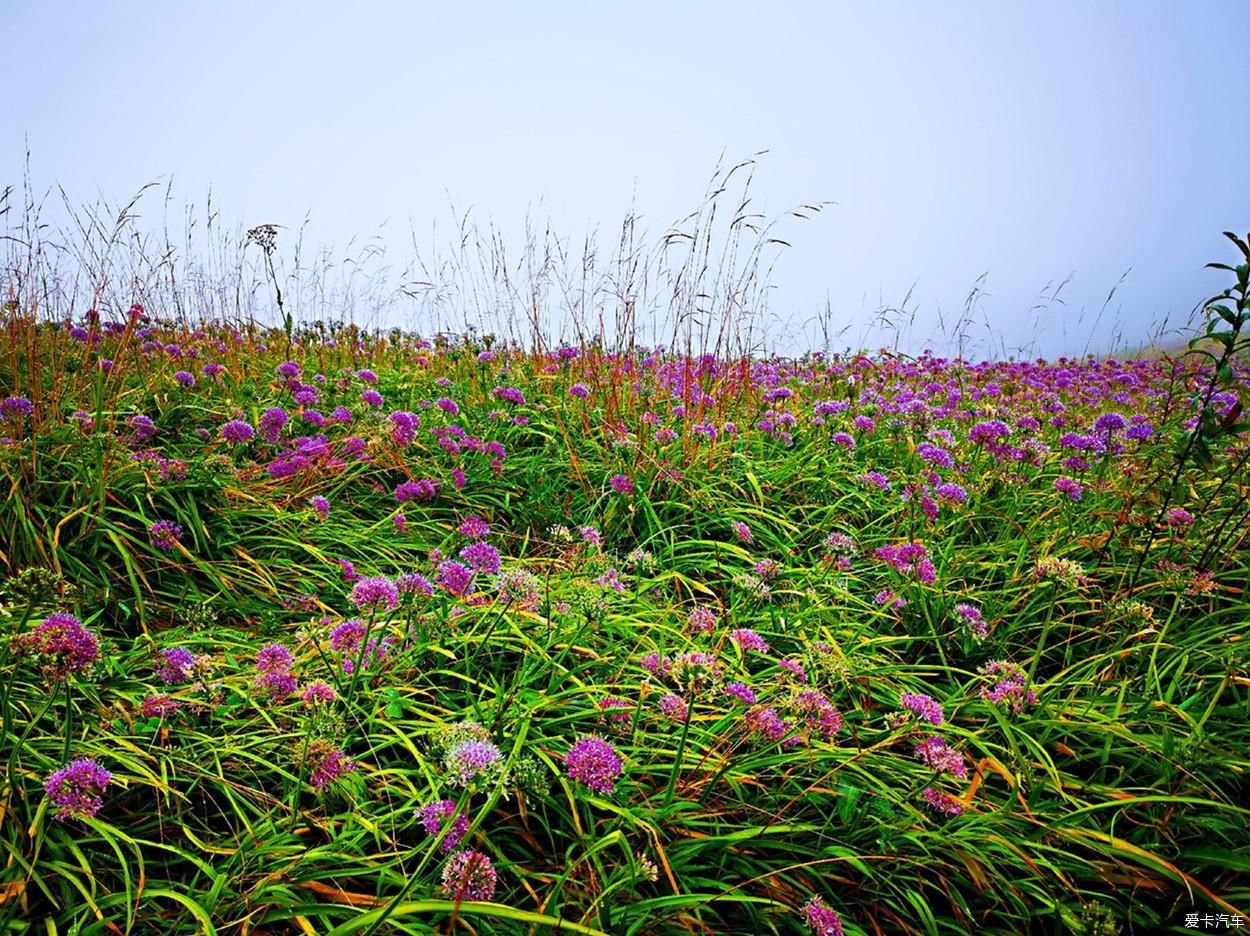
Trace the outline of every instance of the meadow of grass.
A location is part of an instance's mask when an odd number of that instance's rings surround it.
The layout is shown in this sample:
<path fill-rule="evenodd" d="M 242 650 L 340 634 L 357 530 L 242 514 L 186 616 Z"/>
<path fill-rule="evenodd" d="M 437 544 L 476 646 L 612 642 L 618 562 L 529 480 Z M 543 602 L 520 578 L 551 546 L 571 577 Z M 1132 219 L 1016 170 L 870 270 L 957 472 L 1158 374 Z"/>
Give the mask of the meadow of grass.
<path fill-rule="evenodd" d="M 1241 264 L 1195 355 L 984 362 L 884 353 L 777 358 L 649 347 L 455 337 L 151 315 L 139 304 L 60 318 L 15 297 L 0 311 L 0 603 L 0 764 L 0 925 L 5 933 L 1052 933 L 1150 933 L 1235 926 L 1250 913 L 1250 678 L 1246 648 L 1250 444 L 1238 416 L 1250 369 L 1238 366 L 1248 269 Z"/>

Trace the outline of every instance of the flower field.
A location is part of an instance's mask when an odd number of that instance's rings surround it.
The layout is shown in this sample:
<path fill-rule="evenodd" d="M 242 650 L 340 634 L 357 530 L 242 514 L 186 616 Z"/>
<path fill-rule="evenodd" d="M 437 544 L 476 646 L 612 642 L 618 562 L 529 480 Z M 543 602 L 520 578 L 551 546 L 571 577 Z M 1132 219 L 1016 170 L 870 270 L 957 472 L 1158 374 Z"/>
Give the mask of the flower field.
<path fill-rule="evenodd" d="M 1249 443 L 1240 416 L 1250 370 L 1238 365 L 1248 274 L 1242 265 L 1193 355 L 984 362 L 884 353 L 761 359 L 582 344 L 522 349 L 479 338 L 160 320 L 138 306 L 51 321 L 11 301 L 0 314 L 0 694 L 0 932 L 57 934 L 786 933 L 1155 933 L 1237 925 L 1250 911 Z"/>

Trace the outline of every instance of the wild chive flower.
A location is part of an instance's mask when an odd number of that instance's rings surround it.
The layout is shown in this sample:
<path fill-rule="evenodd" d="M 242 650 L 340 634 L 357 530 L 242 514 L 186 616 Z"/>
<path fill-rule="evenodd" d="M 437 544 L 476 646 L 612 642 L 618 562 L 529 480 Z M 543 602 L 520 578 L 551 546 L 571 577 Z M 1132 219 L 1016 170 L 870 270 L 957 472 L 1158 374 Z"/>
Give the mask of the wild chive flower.
<path fill-rule="evenodd" d="M 44 785 L 45 792 L 56 810 L 54 817 L 61 820 L 72 818 L 93 818 L 103 805 L 103 795 L 112 779 L 110 772 L 92 759 L 78 759 L 69 763 L 49 776 Z"/>
<path fill-rule="evenodd" d="M 337 698 L 335 689 L 323 681 L 315 681 L 306 685 L 300 693 L 301 701 L 307 706 L 312 706 L 321 703 L 328 703 L 333 701 Z"/>
<path fill-rule="evenodd" d="M 641 657 L 639 662 L 641 667 L 647 672 L 653 676 L 660 678 L 667 676 L 671 668 L 671 661 L 667 656 L 663 656 L 657 652 L 652 652 Z"/>
<path fill-rule="evenodd" d="M 343 621 L 331 630 L 329 636 L 329 642 L 332 650 L 339 653 L 351 653 L 358 649 L 366 631 L 365 623 L 359 619 L 354 618 Z"/>
<path fill-rule="evenodd" d="M 456 815 L 457 803 L 452 800 L 441 800 L 428 804 L 417 811 L 422 826 L 430 837 L 439 835 L 446 820 L 452 820 L 440 844 L 441 851 L 448 852 L 454 850 L 467 832 L 469 827 L 468 819 L 464 814 Z"/>
<path fill-rule="evenodd" d="M 181 386 L 185 388 L 193 387 L 195 383 L 195 377 L 191 373 L 184 371 L 179 371 L 174 374 L 175 381 Z"/>
<path fill-rule="evenodd" d="M 492 392 L 492 396 L 497 399 L 512 403 L 515 405 L 522 405 L 527 403 L 523 393 L 520 389 L 513 387 L 495 387 Z"/>
<path fill-rule="evenodd" d="M 259 650 L 256 668 L 257 672 L 255 687 L 267 693 L 271 702 L 282 701 L 296 690 L 298 683 L 290 671 L 294 661 L 290 649 L 278 644 L 273 644 Z"/>
<path fill-rule="evenodd" d="M 935 726 L 943 725 L 944 719 L 943 706 L 928 695 L 907 692 L 902 694 L 900 700 L 900 705 L 916 714 L 920 718 Z"/>
<path fill-rule="evenodd" d="M 676 721 L 685 722 L 688 712 L 688 707 L 679 695 L 669 693 L 663 696 L 658 703 L 660 711 L 665 716 Z"/>
<path fill-rule="evenodd" d="M 823 736 L 826 740 L 830 740 L 843 727 L 843 718 L 834 705 L 821 693 L 815 690 L 806 690 L 798 695 L 793 704 L 793 710 L 804 717 L 809 729 Z"/>
<path fill-rule="evenodd" d="M 473 540 L 484 540 L 490 536 L 490 527 L 483 519 L 476 515 L 472 515 L 461 522 L 458 528 L 460 535 Z"/>
<path fill-rule="evenodd" d="M 11 646 L 16 653 L 36 657 L 41 670 L 48 681 L 62 681 L 72 673 L 83 673 L 96 663 L 99 657 L 99 649 L 97 637 L 73 615 L 66 613 L 55 613 L 48 616 L 28 634 L 18 636 L 13 639 Z"/>
<path fill-rule="evenodd" d="M 735 681 L 728 684 L 724 687 L 724 691 L 728 694 L 733 696 L 748 705 L 755 705 L 757 701 L 756 693 L 748 686 L 744 683 L 739 681 Z"/>
<path fill-rule="evenodd" d="M 914 750 L 916 758 L 938 772 L 947 772 L 961 780 L 967 777 L 967 768 L 963 755 L 948 746 L 941 737 L 933 735 L 915 745 Z"/>
<path fill-rule="evenodd" d="M 597 701 L 597 707 L 601 713 L 598 720 L 600 724 L 608 721 L 618 724 L 628 724 L 631 719 L 632 703 L 626 699 L 609 696 Z"/>
<path fill-rule="evenodd" d="M 487 575 L 495 575 L 501 570 L 501 559 L 498 551 L 488 543 L 479 541 L 473 543 L 461 550 L 460 557 L 477 572 Z"/>
<path fill-rule="evenodd" d="M 264 440 L 272 444 L 277 444 L 282 430 L 290 420 L 286 411 L 280 407 L 270 407 L 264 412 L 259 421 L 259 433 Z"/>
<path fill-rule="evenodd" d="M 749 527 L 745 522 L 739 521 L 731 521 L 730 524 L 731 529 L 735 535 L 740 541 L 749 545 L 752 543 L 752 533 Z"/>
<path fill-rule="evenodd" d="M 324 521 L 328 518 L 330 511 L 330 504 L 327 498 L 321 495 L 317 495 L 310 498 L 309 503 L 312 508 L 320 520 Z"/>
<path fill-rule="evenodd" d="M 786 739 L 791 733 L 793 724 L 790 720 L 784 719 L 772 707 L 754 706 L 744 715 L 744 722 L 749 733 L 753 735 L 761 735 L 771 742 L 778 743 Z"/>
<path fill-rule="evenodd" d="M 349 602 L 360 611 L 392 611 L 398 606 L 399 596 L 395 583 L 388 578 L 379 576 L 358 579 L 348 597 Z"/>
<path fill-rule="evenodd" d="M 398 576 L 395 581 L 397 591 L 402 595 L 413 595 L 420 594 L 428 598 L 433 596 L 433 586 L 425 576 L 415 573 L 405 573 Z"/>
<path fill-rule="evenodd" d="M 941 501 L 951 504 L 965 504 L 968 499 L 968 494 L 965 488 L 957 484 L 949 482 L 944 482 L 936 485 L 933 490 L 933 494 Z"/>
<path fill-rule="evenodd" d="M 608 479 L 610 486 L 618 493 L 627 495 L 634 493 L 634 484 L 631 479 L 623 475 L 614 475 Z"/>
<path fill-rule="evenodd" d="M 222 439 L 231 444 L 242 444 L 251 441 L 255 434 L 253 427 L 249 423 L 239 420 L 230 420 L 224 424 L 221 431 Z"/>
<path fill-rule="evenodd" d="M 471 784 L 488 785 L 498 780 L 503 771 L 503 756 L 498 746 L 489 741 L 471 739 L 460 742 L 449 749 L 443 759 L 443 765 L 448 774 L 447 782 L 452 786 L 466 787 Z"/>
<path fill-rule="evenodd" d="M 329 785 L 336 782 L 346 774 L 357 769 L 357 765 L 340 749 L 335 747 L 332 742 L 325 739 L 316 739 L 309 744 L 306 756 L 306 763 L 311 769 L 309 782 L 318 793 Z"/>
<path fill-rule="evenodd" d="M 713 631 L 717 623 L 717 617 L 711 609 L 705 606 L 697 606 L 688 613 L 687 621 L 690 627 L 697 632 L 707 634 Z"/>
<path fill-rule="evenodd" d="M 830 441 L 834 444 L 842 447 L 848 450 L 854 450 L 856 447 L 855 439 L 849 433 L 843 432 L 836 432 L 830 437 Z"/>
<path fill-rule="evenodd" d="M 1164 522 L 1168 527 L 1186 529 L 1194 524 L 1195 520 L 1192 514 L 1183 508 L 1175 507 L 1167 510 L 1164 518 Z"/>
<path fill-rule="evenodd" d="M 974 640 L 979 641 L 985 639 L 988 633 L 988 628 L 979 609 L 969 604 L 961 603 L 955 605 L 954 610 L 969 630 Z"/>
<path fill-rule="evenodd" d="M 163 719 L 177 713 L 180 708 L 179 703 L 166 693 L 145 697 L 141 702 L 139 708 L 140 715 L 145 718 L 158 718 Z"/>
<path fill-rule="evenodd" d="M 986 677 L 999 679 L 993 687 L 984 687 L 981 692 L 983 698 L 995 705 L 1005 701 L 1012 712 L 1016 714 L 1020 713 L 1025 703 L 1034 704 L 1038 701 L 1034 689 L 1028 686 L 1028 677 L 1019 665 L 1003 660 L 991 661 L 978 669 Z"/>
<path fill-rule="evenodd" d="M 183 647 L 172 647 L 164 649 L 161 653 L 162 664 L 157 671 L 158 678 L 167 685 L 176 685 L 190 681 L 195 673 L 195 659 L 191 652 Z"/>
<path fill-rule="evenodd" d="M 384 399 L 375 389 L 367 389 L 360 396 L 361 401 L 367 405 L 374 408 L 378 408 L 384 406 Z"/>
<path fill-rule="evenodd" d="M 902 575 L 913 576 L 925 584 L 933 584 L 936 580 L 936 570 L 926 548 L 919 542 L 906 543 L 881 547 L 873 552 L 876 557 L 883 560 L 895 571 Z"/>
<path fill-rule="evenodd" d="M 807 678 L 804 669 L 799 661 L 786 659 L 777 660 L 778 665 L 783 669 L 789 672 L 794 679 L 801 683 L 807 683 Z"/>
<path fill-rule="evenodd" d="M 916 454 L 927 463 L 936 467 L 949 469 L 954 467 L 954 461 L 952 457 L 946 450 L 927 442 L 916 445 Z"/>
<path fill-rule="evenodd" d="M 433 583 L 457 598 L 462 598 L 473 591 L 473 583 L 474 571 L 467 566 L 459 562 L 448 560 L 439 564 Z"/>
<path fill-rule="evenodd" d="M 1073 478 L 1062 476 L 1055 480 L 1054 487 L 1058 493 L 1065 494 L 1073 501 L 1080 502 L 1083 491 L 1083 486 Z"/>
<path fill-rule="evenodd" d="M 584 783 L 593 792 L 610 795 L 623 770 L 623 763 L 612 744 L 596 736 L 581 736 L 572 746 L 565 757 L 568 778 Z"/>
<path fill-rule="evenodd" d="M 761 579 L 766 582 L 770 582 L 776 578 L 781 572 L 781 566 L 772 559 L 764 558 L 755 563 L 754 568 L 754 573 Z"/>
<path fill-rule="evenodd" d="M 432 479 L 423 479 L 423 480 L 403 482 L 395 488 L 394 494 L 396 501 L 401 503 L 411 500 L 430 500 L 436 497 L 440 482 Z"/>
<path fill-rule="evenodd" d="M 177 522 L 161 520 L 152 524 L 149 529 L 150 541 L 155 548 L 168 552 L 173 551 L 180 542 L 183 531 L 181 526 Z"/>
<path fill-rule="evenodd" d="M 160 432 L 150 418 L 144 415 L 136 415 L 130 419 L 128 424 L 134 435 L 134 438 L 140 441 L 148 441 Z"/>
<path fill-rule="evenodd" d="M 959 816 L 964 810 L 963 804 L 957 798 L 950 794 L 928 786 L 922 792 L 922 797 L 928 806 L 938 812 L 951 816 Z"/>
<path fill-rule="evenodd" d="M 590 392 L 586 385 L 580 382 L 572 385 L 568 391 L 570 395 L 582 399 L 589 397 Z"/>
<path fill-rule="evenodd" d="M 1100 435 L 1109 436 L 1115 432 L 1124 430 L 1127 425 L 1127 421 L 1121 414 L 1114 412 L 1107 412 L 1099 416 L 1094 423 L 1094 431 Z"/>
<path fill-rule="evenodd" d="M 856 480 L 866 484 L 870 484 L 883 491 L 890 491 L 890 482 L 884 474 L 878 471 L 871 471 L 864 474 L 857 476 Z"/>
<path fill-rule="evenodd" d="M 488 856 L 472 849 L 465 849 L 455 853 L 449 857 L 442 870 L 441 878 L 443 890 L 452 900 L 489 901 L 493 899 L 497 883 L 497 874 Z"/>
<path fill-rule="evenodd" d="M 740 628 L 730 632 L 729 637 L 743 652 L 754 651 L 761 653 L 768 653 L 770 649 L 766 640 L 752 629 Z"/>
<path fill-rule="evenodd" d="M 1055 579 L 1069 586 L 1085 585 L 1087 581 L 1083 567 L 1074 561 L 1055 557 L 1046 557 L 1039 562 L 1032 571 L 1036 577 Z"/>
<path fill-rule="evenodd" d="M 824 899 L 820 896 L 813 896 L 801 909 L 806 925 L 818 936 L 843 936 L 844 930 L 842 922 L 838 914 L 824 903 Z"/>
<path fill-rule="evenodd" d="M 33 405 L 28 398 L 17 396 L 12 396 L 0 401 L 0 417 L 13 421 L 22 416 L 30 416 L 33 412 Z"/>
<path fill-rule="evenodd" d="M 887 589 L 881 589 L 874 597 L 874 603 L 879 606 L 887 606 L 896 609 L 900 609 L 906 605 L 906 600 L 902 597 Z"/>

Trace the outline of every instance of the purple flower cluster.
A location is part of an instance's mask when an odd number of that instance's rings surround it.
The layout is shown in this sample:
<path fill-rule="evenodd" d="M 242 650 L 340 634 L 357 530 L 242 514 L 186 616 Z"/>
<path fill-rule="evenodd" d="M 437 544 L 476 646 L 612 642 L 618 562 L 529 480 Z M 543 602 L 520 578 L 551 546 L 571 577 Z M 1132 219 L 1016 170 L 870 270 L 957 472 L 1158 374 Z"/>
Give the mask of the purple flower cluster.
<path fill-rule="evenodd" d="M 904 708 L 910 710 L 923 720 L 935 726 L 940 726 L 944 721 L 944 713 L 942 705 L 928 695 L 906 692 L 900 696 L 900 705 Z"/>
<path fill-rule="evenodd" d="M 762 653 L 769 653 L 770 647 L 766 640 L 754 630 L 747 628 L 739 628 L 731 631 L 729 635 L 732 642 L 744 652 L 751 651 Z"/>
<path fill-rule="evenodd" d="M 612 744 L 601 738 L 592 735 L 579 737 L 565 756 L 568 777 L 582 783 L 595 793 L 610 794 L 623 771 L 623 763 Z"/>
<path fill-rule="evenodd" d="M 1055 490 L 1059 493 L 1067 495 L 1073 502 L 1080 502 L 1083 491 L 1083 486 L 1075 479 L 1070 477 L 1062 476 L 1055 480 L 1054 485 Z"/>
<path fill-rule="evenodd" d="M 433 597 L 433 584 L 424 576 L 417 573 L 404 573 L 396 577 L 395 584 L 400 595 L 422 595 L 427 598 Z"/>
<path fill-rule="evenodd" d="M 791 720 L 782 718 L 773 707 L 755 706 L 746 713 L 744 720 L 748 733 L 762 736 L 772 743 L 784 743 L 788 746 L 799 741 L 796 736 L 792 736 L 793 724 Z"/>
<path fill-rule="evenodd" d="M 936 580 L 936 569 L 925 546 L 918 542 L 905 543 L 881 547 L 875 550 L 874 556 L 883 560 L 900 575 L 913 576 L 925 584 L 933 584 Z"/>
<path fill-rule="evenodd" d="M 1038 701 L 1034 689 L 1029 686 L 1027 675 L 1019 665 L 1006 661 L 998 660 L 989 662 L 978 670 L 985 676 L 997 680 L 993 686 L 982 688 L 982 697 L 993 704 L 1004 702 L 1013 713 L 1018 714 L 1026 703 L 1034 704 Z"/>
<path fill-rule="evenodd" d="M 459 562 L 452 560 L 440 562 L 433 583 L 453 596 L 459 598 L 463 598 L 473 591 L 473 583 L 474 573 L 471 568 Z"/>
<path fill-rule="evenodd" d="M 396 487 L 394 493 L 396 501 L 402 503 L 411 500 L 422 501 L 434 499 L 437 495 L 439 487 L 439 481 L 432 479 L 423 479 L 421 480 L 403 482 Z"/>
<path fill-rule="evenodd" d="M 327 520 L 330 512 L 330 504 L 327 498 L 321 495 L 317 495 L 310 498 L 309 503 L 316 514 L 319 520 L 323 521 Z"/>
<path fill-rule="evenodd" d="M 265 410 L 259 421 L 259 433 L 264 440 L 275 445 L 279 440 L 282 430 L 290 420 L 286 411 L 280 407 L 272 407 Z"/>
<path fill-rule="evenodd" d="M 383 612 L 394 610 L 399 604 L 399 594 L 395 583 L 389 578 L 377 576 L 360 578 L 356 581 L 348 597 L 349 602 L 360 611 Z"/>
<path fill-rule="evenodd" d="M 452 819 L 440 844 L 441 851 L 449 852 L 455 849 L 468 831 L 469 825 L 466 815 L 456 815 L 457 805 L 454 800 L 441 800 L 428 804 L 417 811 L 418 817 L 427 834 L 431 836 L 439 835 L 446 821 Z"/>
<path fill-rule="evenodd" d="M 452 900 L 489 901 L 493 899 L 497 883 L 497 874 L 488 856 L 472 849 L 464 849 L 451 855 L 443 867 L 441 875 L 442 889 Z"/>
<path fill-rule="evenodd" d="M 524 394 L 519 388 L 498 386 L 493 389 L 492 396 L 496 399 L 511 403 L 515 405 L 524 405 L 526 401 Z"/>
<path fill-rule="evenodd" d="M 963 755 L 948 746 L 942 738 L 936 735 L 932 735 L 915 745 L 914 750 L 915 756 L 926 765 L 939 772 L 946 772 L 957 778 L 964 779 L 967 775 L 967 767 Z"/>
<path fill-rule="evenodd" d="M 255 435 L 255 429 L 248 423 L 241 420 L 231 420 L 222 425 L 221 436 L 224 441 L 231 444 L 243 444 L 251 441 Z"/>
<path fill-rule="evenodd" d="M 480 516 L 472 515 L 461 522 L 458 528 L 460 535 L 472 540 L 484 540 L 490 536 L 490 526 Z"/>
<path fill-rule="evenodd" d="M 471 784 L 488 785 L 496 781 L 502 772 L 503 764 L 503 756 L 498 746 L 489 741 L 470 738 L 453 745 L 446 753 L 442 763 L 447 773 L 447 782 L 453 786 L 466 787 Z"/>
<path fill-rule="evenodd" d="M 932 787 L 928 787 L 923 790 L 921 795 L 927 805 L 936 812 L 951 816 L 959 816 L 964 810 L 963 802 L 951 794 Z"/>
<path fill-rule="evenodd" d="M 961 618 L 974 640 L 979 641 L 985 639 L 988 634 L 988 627 L 979 609 L 972 605 L 964 603 L 954 605 L 954 612 Z"/>
<path fill-rule="evenodd" d="M 176 685 L 191 681 L 195 674 L 195 659 L 192 653 L 184 647 L 172 647 L 162 650 L 161 655 L 162 662 L 157 671 L 158 678 L 166 685 Z"/>
<path fill-rule="evenodd" d="M 311 771 L 309 782 L 317 792 L 321 792 L 328 786 L 336 782 L 345 775 L 357 769 L 357 765 L 347 756 L 345 752 L 326 739 L 317 739 L 309 743 L 306 758 Z"/>
<path fill-rule="evenodd" d="M 807 926 L 818 936 L 844 936 L 844 927 L 838 914 L 826 904 L 821 896 L 814 896 L 800 908 Z"/>
<path fill-rule="evenodd" d="M 15 421 L 22 416 L 30 416 L 33 412 L 33 405 L 28 398 L 19 396 L 11 396 L 0 402 L 0 418 L 11 421 Z"/>
<path fill-rule="evenodd" d="M 77 759 L 51 774 L 45 782 L 44 790 L 56 811 L 54 817 L 61 820 L 72 818 L 93 818 L 103 805 L 103 795 L 112 779 L 110 772 L 92 759 Z"/>
<path fill-rule="evenodd" d="M 670 693 L 661 697 L 658 704 L 659 709 L 665 717 L 681 722 L 686 720 L 688 713 L 688 706 L 680 696 Z"/>
<path fill-rule="evenodd" d="M 50 615 L 30 633 L 13 638 L 11 646 L 15 653 L 36 658 L 45 678 L 53 682 L 65 680 L 73 673 L 83 673 L 92 667 L 99 659 L 99 645 L 95 634 L 84 626 L 73 614 L 55 613 Z"/>
<path fill-rule="evenodd" d="M 459 555 L 475 572 L 487 575 L 495 575 L 500 571 L 502 563 L 499 551 L 486 542 L 477 541 L 462 549 Z"/>
<path fill-rule="evenodd" d="M 181 526 L 176 522 L 165 520 L 161 520 L 152 524 L 149 529 L 150 543 L 157 549 L 168 552 L 173 551 L 181 541 L 183 531 Z"/>
<path fill-rule="evenodd" d="M 809 729 L 829 741 L 843 726 L 843 719 L 840 713 L 828 698 L 817 690 L 805 690 L 796 697 L 793 706 L 794 711 L 803 716 Z"/>
<path fill-rule="evenodd" d="M 614 475 L 609 478 L 609 485 L 618 493 L 627 495 L 633 494 L 635 489 L 633 481 L 625 475 Z"/>
<path fill-rule="evenodd" d="M 181 709 L 179 703 L 168 694 L 159 694 L 146 697 L 140 702 L 139 711 L 142 718 L 157 718 L 162 719 L 173 716 Z"/>
<path fill-rule="evenodd" d="M 337 695 L 335 689 L 323 681 L 315 681 L 306 685 L 300 693 L 300 697 L 305 706 L 314 706 L 335 701 Z"/>
<path fill-rule="evenodd" d="M 255 683 L 256 688 L 267 693 L 271 702 L 282 701 L 296 690 L 298 683 L 291 671 L 294 663 L 293 656 L 288 648 L 279 644 L 271 644 L 259 650 L 256 668 L 257 672 Z"/>
<path fill-rule="evenodd" d="M 691 629 L 697 632 L 707 634 L 713 632 L 717 623 L 717 616 L 710 608 L 701 605 L 694 608 L 688 613 L 687 622 Z"/>

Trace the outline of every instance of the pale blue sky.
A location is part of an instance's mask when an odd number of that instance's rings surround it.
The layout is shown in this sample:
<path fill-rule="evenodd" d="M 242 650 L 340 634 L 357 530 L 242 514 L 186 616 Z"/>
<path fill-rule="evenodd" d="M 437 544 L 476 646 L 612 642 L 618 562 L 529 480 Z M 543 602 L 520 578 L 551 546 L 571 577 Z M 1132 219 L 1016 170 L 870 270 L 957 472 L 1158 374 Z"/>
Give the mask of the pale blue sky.
<path fill-rule="evenodd" d="M 230 222 L 298 224 L 310 212 L 309 239 L 341 245 L 382 225 L 397 255 L 407 249 L 409 226 L 428 233 L 433 218 L 449 226 L 448 200 L 517 236 L 528 205 L 574 237 L 598 223 L 608 239 L 633 200 L 654 237 L 698 204 L 715 163 L 768 149 L 755 178 L 757 206 L 771 214 L 812 199 L 838 203 L 810 222 L 783 225 L 778 232 L 794 245 L 776 264 L 770 308 L 798 328 L 829 300 L 839 325 L 852 325 L 840 344 L 879 343 L 865 328 L 874 307 L 899 303 L 913 282 L 917 324 L 903 345 L 916 352 L 930 341 L 938 310 L 952 319 L 979 273 L 989 271 L 983 308 L 1008 347 L 1031 341 L 1044 354 L 1081 353 L 1108 290 L 1132 266 L 1091 347 L 1108 342 L 1114 320 L 1130 345 L 1165 315 L 1182 320 L 1196 302 L 1225 284 L 1201 265 L 1228 256 L 1220 230 L 1250 230 L 1250 187 L 1245 183 L 1247 66 L 1241 40 L 1250 31 L 1250 4 L 1244 2 L 860 3 L 352 3 L 10 3 L 0 8 L 0 82 L 9 90 L 0 145 L 0 184 L 19 183 L 28 139 L 36 189 L 59 183 L 75 199 L 124 200 L 144 182 L 173 176 L 176 195 L 200 203 L 211 186 L 215 205 Z M 1043 287 L 1073 274 L 1064 299 L 1039 321 L 1030 311 Z"/>

